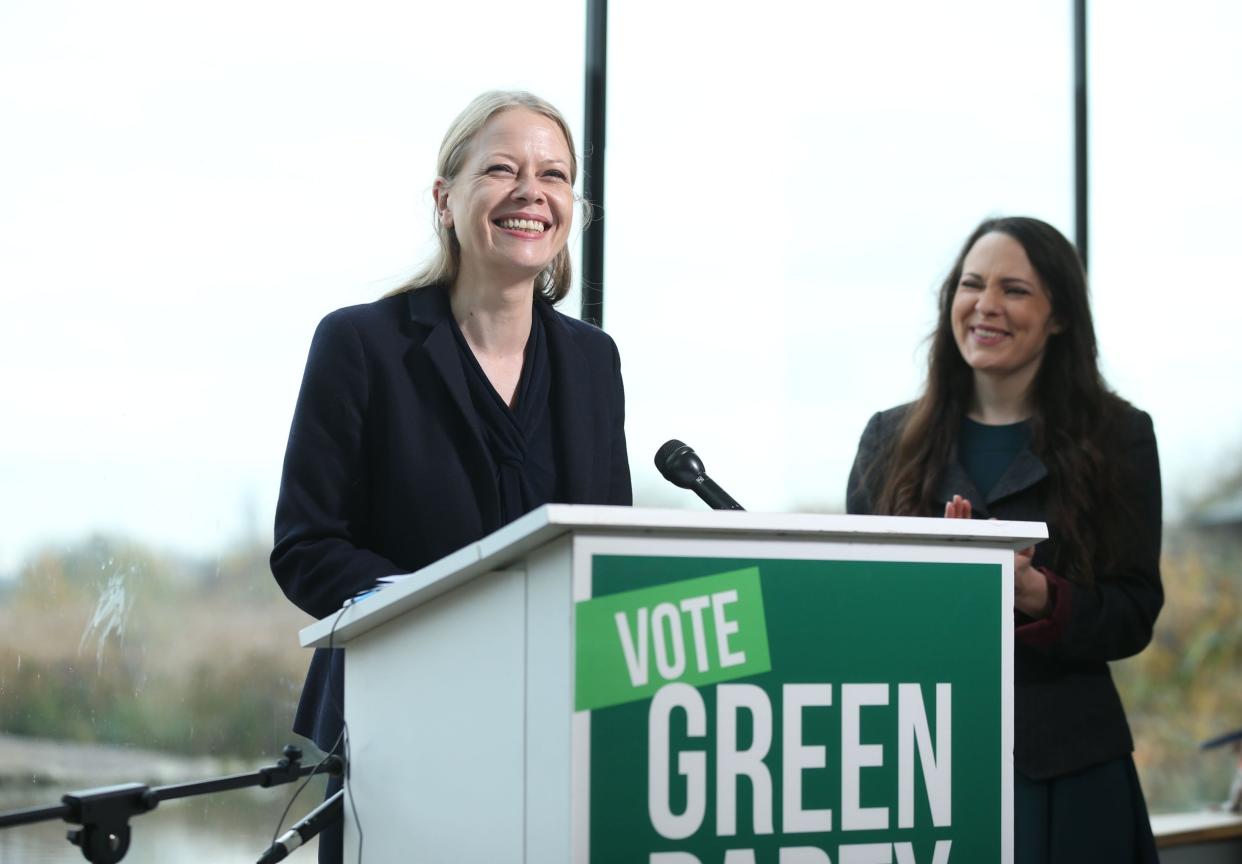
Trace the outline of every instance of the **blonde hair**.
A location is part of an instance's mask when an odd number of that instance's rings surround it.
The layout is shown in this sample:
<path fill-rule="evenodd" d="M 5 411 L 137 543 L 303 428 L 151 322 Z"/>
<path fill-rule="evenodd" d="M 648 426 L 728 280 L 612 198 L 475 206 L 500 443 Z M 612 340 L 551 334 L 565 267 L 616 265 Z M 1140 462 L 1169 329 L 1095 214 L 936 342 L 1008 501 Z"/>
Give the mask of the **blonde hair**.
<path fill-rule="evenodd" d="M 521 91 L 488 91 L 475 98 L 450 125 L 441 145 L 437 161 L 437 176 L 451 183 L 462 169 L 470 145 L 479 132 L 491 118 L 504 111 L 521 108 L 540 114 L 556 124 L 564 136 L 569 149 L 570 183 L 576 182 L 578 166 L 572 135 L 564 118 L 554 106 L 529 92 Z M 437 209 L 433 208 L 433 222 L 438 244 L 435 254 L 404 284 L 384 296 L 389 296 L 439 283 L 451 284 L 459 273 L 461 261 L 461 248 L 454 230 L 443 225 Z M 553 261 L 536 277 L 535 286 L 540 295 L 552 303 L 559 302 L 569 291 L 572 279 L 572 265 L 567 245 L 559 251 Z M 590 224 L 591 208 L 587 199 L 581 199 L 584 225 Z"/>

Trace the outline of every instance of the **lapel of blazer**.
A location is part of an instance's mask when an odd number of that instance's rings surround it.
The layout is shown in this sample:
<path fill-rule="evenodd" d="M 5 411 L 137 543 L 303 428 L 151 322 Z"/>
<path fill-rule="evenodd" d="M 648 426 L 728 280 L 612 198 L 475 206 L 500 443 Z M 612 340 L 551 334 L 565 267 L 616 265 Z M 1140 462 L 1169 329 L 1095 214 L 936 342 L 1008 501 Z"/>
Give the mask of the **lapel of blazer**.
<path fill-rule="evenodd" d="M 970 476 L 958 459 L 957 445 L 954 444 L 949 461 L 937 488 L 937 502 L 940 506 L 952 499 L 954 495 L 960 495 L 970 501 L 975 515 L 983 517 L 987 516 L 984 500 Z M 939 516 L 943 514 L 938 512 L 931 515 Z"/>
<path fill-rule="evenodd" d="M 435 285 L 408 291 L 410 319 L 429 329 L 421 346 L 444 383 L 453 403 L 470 431 L 469 439 L 460 443 L 463 448 L 463 462 L 472 479 L 484 524 L 490 531 L 499 527 L 499 492 L 496 479 L 490 469 L 491 460 L 485 444 L 477 413 L 472 404 L 457 342 L 452 332 L 449 317 L 451 313 L 446 290 L 442 286 Z"/>
<path fill-rule="evenodd" d="M 993 488 L 986 497 L 981 494 L 958 458 L 957 448 L 955 444 L 949 462 L 937 489 L 940 504 L 949 500 L 957 493 L 972 502 L 974 515 L 988 519 L 990 507 L 998 501 L 1030 488 L 1048 475 L 1047 467 L 1028 447 L 1024 447 L 1017 455 Z"/>
<path fill-rule="evenodd" d="M 565 472 L 561 485 L 568 503 L 583 503 L 591 500 L 593 456 L 595 447 L 605 440 L 603 431 L 598 428 L 597 401 L 592 392 L 587 359 L 556 311 L 547 302 L 535 300 L 536 315 L 540 313 L 548 344 L 553 381 L 553 409 L 557 445 L 560 452 L 558 463 Z"/>
<path fill-rule="evenodd" d="M 987 496 L 987 501 L 989 505 L 1002 499 L 1026 490 L 1047 476 L 1049 472 L 1042 460 L 1027 447 L 1023 447 Z"/>

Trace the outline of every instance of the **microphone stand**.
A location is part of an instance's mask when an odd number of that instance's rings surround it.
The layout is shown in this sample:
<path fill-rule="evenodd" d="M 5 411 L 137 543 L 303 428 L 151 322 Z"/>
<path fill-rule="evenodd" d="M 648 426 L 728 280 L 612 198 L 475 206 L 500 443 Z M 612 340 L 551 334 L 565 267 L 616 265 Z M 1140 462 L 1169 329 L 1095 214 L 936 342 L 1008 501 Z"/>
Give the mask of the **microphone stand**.
<path fill-rule="evenodd" d="M 67 841 L 80 847 L 85 858 L 94 864 L 115 864 L 123 859 L 129 848 L 131 835 L 130 818 L 154 810 L 161 801 L 207 794 L 254 786 L 265 788 L 290 783 L 311 774 L 326 773 L 338 776 L 344 773 L 345 761 L 338 755 L 330 755 L 317 765 L 301 765 L 302 751 L 298 746 L 288 745 L 283 749 L 284 757 L 275 764 L 250 773 L 233 775 L 201 781 L 152 788 L 138 783 L 128 783 L 73 792 L 65 794 L 60 805 L 27 808 L 0 814 L 0 829 L 58 819 L 81 827 L 67 831 Z"/>
<path fill-rule="evenodd" d="M 258 859 L 257 864 L 275 864 L 319 834 L 322 829 L 342 818 L 345 789 L 336 792 L 274 842 Z"/>

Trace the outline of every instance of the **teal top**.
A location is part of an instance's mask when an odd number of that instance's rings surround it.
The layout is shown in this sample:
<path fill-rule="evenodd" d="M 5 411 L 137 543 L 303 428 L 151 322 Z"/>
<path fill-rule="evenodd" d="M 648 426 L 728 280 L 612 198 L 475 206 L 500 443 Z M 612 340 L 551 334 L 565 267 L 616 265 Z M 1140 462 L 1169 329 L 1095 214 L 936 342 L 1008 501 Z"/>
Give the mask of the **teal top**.
<path fill-rule="evenodd" d="M 1029 424 L 1025 422 L 1001 425 L 987 425 L 963 417 L 958 442 L 958 459 L 985 500 L 1021 450 L 1029 444 L 1031 437 Z"/>

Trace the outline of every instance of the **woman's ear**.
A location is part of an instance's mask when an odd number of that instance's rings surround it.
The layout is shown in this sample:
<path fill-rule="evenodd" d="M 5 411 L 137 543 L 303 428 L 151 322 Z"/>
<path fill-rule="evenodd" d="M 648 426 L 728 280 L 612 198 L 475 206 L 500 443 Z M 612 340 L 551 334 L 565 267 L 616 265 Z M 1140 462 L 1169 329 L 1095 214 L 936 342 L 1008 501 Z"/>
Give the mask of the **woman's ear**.
<path fill-rule="evenodd" d="M 453 228 L 452 212 L 449 206 L 449 182 L 442 177 L 437 177 L 433 185 L 433 195 L 437 215 L 442 226 L 449 228 Z"/>

